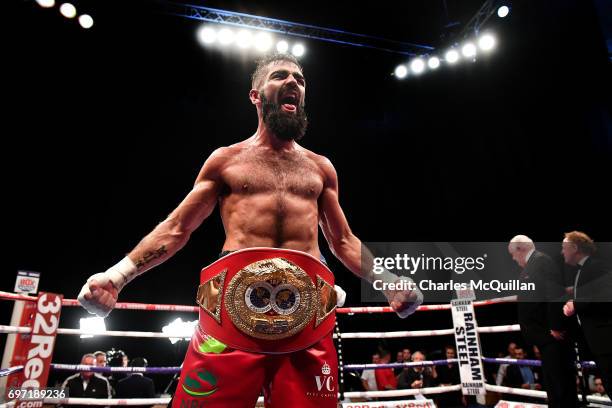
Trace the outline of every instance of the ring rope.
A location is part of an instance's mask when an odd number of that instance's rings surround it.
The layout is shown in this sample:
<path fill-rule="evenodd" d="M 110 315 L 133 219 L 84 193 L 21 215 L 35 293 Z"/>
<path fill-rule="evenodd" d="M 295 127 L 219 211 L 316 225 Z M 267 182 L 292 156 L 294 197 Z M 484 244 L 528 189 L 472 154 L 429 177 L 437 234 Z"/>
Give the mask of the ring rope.
<path fill-rule="evenodd" d="M 424 361 L 416 362 L 397 363 L 377 364 L 348 364 L 344 366 L 344 369 L 348 371 L 354 371 L 371 369 L 386 368 L 397 368 L 416 367 L 433 366 L 451 364 L 455 364 L 459 361 L 456 359 L 443 359 L 441 360 Z"/>
<path fill-rule="evenodd" d="M 342 333 L 342 339 L 355 339 L 394 338 L 423 337 L 449 335 L 454 334 L 454 329 L 443 329 L 441 330 L 399 331 L 395 332 L 364 332 Z M 175 333 L 147 332 L 139 331 L 112 331 L 94 332 L 80 329 L 62 328 L 58 328 L 56 333 L 70 335 L 92 335 L 103 336 L 126 337 L 159 338 L 182 338 L 182 336 Z M 493 333 L 519 331 L 521 326 L 517 325 L 490 326 L 477 328 L 479 333 Z M 28 334 L 33 330 L 29 327 L 24 327 L 0 325 L 0 333 L 10 333 Z M 337 338 L 336 333 L 333 338 Z"/>
<path fill-rule="evenodd" d="M 345 397 L 350 398 L 368 398 L 391 397 L 410 396 L 420 394 L 426 395 L 429 394 L 437 394 L 449 392 L 460 391 L 461 387 L 460 385 L 452 385 L 450 386 L 444 386 L 415 389 L 390 390 L 386 391 L 374 391 L 352 392 L 345 392 Z"/>
<path fill-rule="evenodd" d="M 106 373 L 123 372 L 129 373 L 132 372 L 156 374 L 174 374 L 180 372 L 181 367 L 109 367 L 99 367 L 87 365 L 64 364 L 52 363 L 50 368 L 58 370 L 86 372 Z M 443 359 L 436 360 L 417 362 L 378 364 L 355 364 L 339 365 L 339 372 L 342 376 L 343 371 L 357 371 L 370 369 L 418 367 L 444 365 L 457 363 L 458 359 Z M 524 360 L 504 358 L 492 358 L 482 357 L 484 363 L 517 365 L 532 366 L 541 366 L 541 360 Z M 23 366 L 15 366 L 4 369 L 0 369 L 0 378 L 23 370 Z M 594 361 L 582 361 L 577 363 L 584 367 L 593 368 L 597 366 Z"/>
<path fill-rule="evenodd" d="M 548 394 L 545 391 L 529 390 L 518 388 L 516 388 L 486 384 L 485 385 L 485 390 L 495 392 L 506 394 L 518 395 L 537 398 L 546 399 Z M 587 396 L 587 402 L 603 403 L 608 405 L 612 405 L 612 402 L 609 398 L 596 396 Z M 579 395 L 577 399 L 582 400 L 582 396 Z"/>
<path fill-rule="evenodd" d="M 44 404 L 79 405 L 105 406 L 132 405 L 168 405 L 171 399 L 167 397 L 165 398 L 145 398 L 123 399 L 107 399 L 85 398 L 46 398 L 43 400 Z M 15 401 L 12 401 L 5 404 L 1 404 L 0 408 L 9 408 L 15 406 Z"/>
<path fill-rule="evenodd" d="M 132 302 L 117 302 L 113 309 L 132 310 L 161 311 L 186 312 L 199 312 L 199 306 L 139 303 Z M 337 314 L 347 314 L 351 315 L 355 314 L 378 313 L 390 313 L 395 311 L 390 307 L 356 307 L 336 308 Z M 8 292 L 0 291 L 0 299 L 8 300 L 37 301 L 38 297 L 30 296 Z M 473 306 L 485 306 L 493 304 L 516 302 L 516 296 L 508 296 L 500 298 L 473 302 Z M 451 310 L 450 304 L 437 304 L 435 305 L 422 305 L 417 308 L 417 311 L 426 311 Z M 62 299 L 62 306 L 69 307 L 74 307 L 81 306 L 77 299 Z"/>
<path fill-rule="evenodd" d="M 46 398 L 43 403 L 52 404 L 60 404 L 69 405 L 74 404 L 100 406 L 133 405 L 164 405 L 170 403 L 170 398 L 146 398 L 124 399 L 106 399 L 84 398 L 67 398 L 63 399 L 51 398 Z M 420 394 L 424 395 L 460 391 L 460 385 L 453 385 L 449 386 L 445 386 L 416 389 L 397 390 L 387 391 L 349 392 L 344 393 L 347 398 L 354 398 L 406 396 Z M 546 392 L 504 387 L 485 384 L 485 389 L 494 392 L 509 394 L 528 396 L 539 398 L 546 398 Z M 609 398 L 594 396 L 587 396 L 587 402 L 601 403 L 609 405 L 612 404 Z M 15 402 L 14 401 L 0 405 L 0 408 L 8 408 L 14 406 Z M 260 397 L 258 403 L 264 400 Z"/>
<path fill-rule="evenodd" d="M 14 373 L 21 372 L 25 366 L 21 365 L 20 366 L 16 366 L 7 368 L 0 369 L 0 377 L 4 377 L 10 375 Z"/>

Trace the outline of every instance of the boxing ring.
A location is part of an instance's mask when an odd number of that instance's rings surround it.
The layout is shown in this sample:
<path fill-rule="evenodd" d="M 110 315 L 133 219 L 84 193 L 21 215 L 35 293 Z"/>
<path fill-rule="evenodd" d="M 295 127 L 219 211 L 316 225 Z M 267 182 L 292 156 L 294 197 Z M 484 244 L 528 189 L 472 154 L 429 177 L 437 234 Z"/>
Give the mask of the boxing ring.
<path fill-rule="evenodd" d="M 407 406 L 406 403 L 417 403 L 424 400 L 401 400 L 402 397 L 421 395 L 427 396 L 462 391 L 462 384 L 414 389 L 406 389 L 382 391 L 344 391 L 343 373 L 347 371 L 355 371 L 380 368 L 402 368 L 420 366 L 435 366 L 459 363 L 457 359 L 448 359 L 403 363 L 377 364 L 343 364 L 342 341 L 356 339 L 377 339 L 446 336 L 455 334 L 455 329 L 392 331 L 394 332 L 341 332 L 337 322 L 334 337 L 337 341 L 339 368 L 340 400 L 372 398 L 398 398 L 394 401 L 358 402 L 345 402 L 340 405 L 347 408 L 386 407 Z M 106 399 L 84 398 L 45 398 L 43 402 L 47 404 L 107 406 L 124 405 L 167 405 L 171 398 Z M 150 374 L 175 374 L 180 372 L 181 367 L 97 367 L 93 366 L 52 363 L 50 369 L 74 372 L 89 371 L 102 374 L 109 373 L 127 373 L 134 372 Z M 56 331 L 57 335 L 87 335 L 144 338 L 177 338 L 177 333 L 133 331 L 106 331 L 102 332 L 58 327 Z M 165 311 L 174 312 L 199 312 L 199 306 L 118 302 L 114 308 L 118 310 L 135 310 L 157 312 Z M 534 398 L 545 401 L 547 392 L 492 385 L 484 383 L 485 392 Z M 394 313 L 390 307 L 344 307 L 336 309 L 337 314 L 349 317 L 358 314 L 379 314 Z M 541 365 L 540 360 L 519 360 L 513 359 L 480 357 L 483 363 L 537 366 Z M 477 334 L 513 332 L 521 331 L 518 324 L 494 326 L 478 327 Z M 30 296 L 0 291 L 0 300 L 11 301 L 37 302 L 39 297 Z M 516 302 L 515 296 L 472 302 L 473 307 L 485 307 L 497 304 Z M 33 327 L 0 325 L 0 333 L 9 334 L 28 334 L 33 332 Z M 452 308 L 451 304 L 420 305 L 416 312 L 448 311 Z M 24 366 L 15 366 L 0 369 L 0 378 L 24 371 Z M 605 397 L 588 396 L 586 402 L 612 406 L 612 402 Z M 61 307 L 81 307 L 76 299 L 61 299 Z M 576 362 L 578 368 L 590 368 L 596 365 L 591 361 Z M 15 406 L 18 401 L 10 401 L 4 404 L 0 404 L 2 408 Z M 257 406 L 262 406 L 264 397 L 260 397 Z M 28 408 L 33 405 L 20 405 Z M 531 405 L 522 404 L 526 407 Z"/>

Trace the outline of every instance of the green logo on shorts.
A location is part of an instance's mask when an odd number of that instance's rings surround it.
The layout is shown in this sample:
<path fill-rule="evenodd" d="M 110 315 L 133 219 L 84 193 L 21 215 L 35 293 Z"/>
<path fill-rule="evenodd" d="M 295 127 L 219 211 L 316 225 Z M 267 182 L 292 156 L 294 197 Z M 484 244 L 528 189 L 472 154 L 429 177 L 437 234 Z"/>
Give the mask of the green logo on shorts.
<path fill-rule="evenodd" d="M 210 336 L 208 336 L 206 340 L 199 345 L 199 351 L 203 353 L 208 353 L 221 354 L 227 347 L 225 344 Z"/>
<path fill-rule="evenodd" d="M 195 397 L 205 397 L 211 395 L 217 391 L 216 385 L 217 381 L 216 377 L 208 371 L 202 368 L 203 369 L 194 369 L 187 373 L 184 379 L 182 386 L 183 390 L 188 394 Z"/>

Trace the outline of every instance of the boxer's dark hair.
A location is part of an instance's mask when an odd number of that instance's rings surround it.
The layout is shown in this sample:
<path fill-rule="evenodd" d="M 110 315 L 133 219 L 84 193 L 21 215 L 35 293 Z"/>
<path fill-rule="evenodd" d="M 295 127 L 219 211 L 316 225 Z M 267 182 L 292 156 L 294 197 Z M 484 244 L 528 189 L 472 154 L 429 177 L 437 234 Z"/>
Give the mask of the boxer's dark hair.
<path fill-rule="evenodd" d="M 586 233 L 579 231 L 573 231 L 571 232 L 565 233 L 565 238 L 569 241 L 576 245 L 579 251 L 584 254 L 591 255 L 596 252 L 596 246 L 594 242 Z"/>
<path fill-rule="evenodd" d="M 294 56 L 290 54 L 276 53 L 265 56 L 260 59 L 256 61 L 256 67 L 251 77 L 252 81 L 252 89 L 258 89 L 261 85 L 263 77 L 269 64 L 279 61 L 284 61 L 288 62 L 293 63 L 298 66 L 301 71 L 303 71 L 302 66 Z"/>

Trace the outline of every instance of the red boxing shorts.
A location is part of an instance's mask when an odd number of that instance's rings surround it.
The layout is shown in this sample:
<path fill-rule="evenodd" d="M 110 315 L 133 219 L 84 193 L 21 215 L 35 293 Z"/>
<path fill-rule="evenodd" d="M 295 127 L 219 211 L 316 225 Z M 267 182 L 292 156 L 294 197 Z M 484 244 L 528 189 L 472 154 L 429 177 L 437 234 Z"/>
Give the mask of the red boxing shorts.
<path fill-rule="evenodd" d="M 300 251 L 266 248 L 251 248 L 231 253 L 202 270 L 197 302 L 201 307 L 199 324 L 186 355 L 177 389 L 171 407 L 190 408 L 220 407 L 253 408 L 262 391 L 266 408 L 294 407 L 331 408 L 337 407 L 337 357 L 332 337 L 335 318 L 335 297 L 333 274 L 317 259 Z"/>

